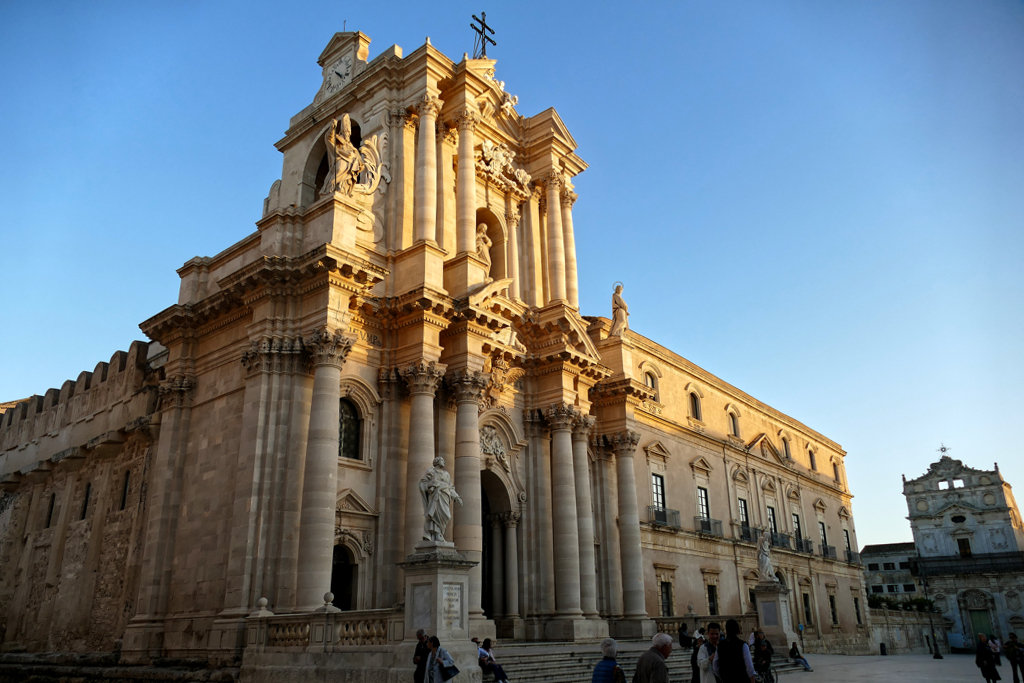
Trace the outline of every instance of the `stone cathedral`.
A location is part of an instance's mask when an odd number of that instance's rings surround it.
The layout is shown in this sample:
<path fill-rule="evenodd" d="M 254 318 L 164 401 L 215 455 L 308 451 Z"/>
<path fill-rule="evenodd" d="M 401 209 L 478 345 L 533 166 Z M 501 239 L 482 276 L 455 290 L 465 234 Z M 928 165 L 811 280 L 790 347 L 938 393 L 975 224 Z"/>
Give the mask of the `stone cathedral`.
<path fill-rule="evenodd" d="M 324 84 L 276 144 L 284 163 L 253 232 L 215 256 L 194 258 L 181 266 L 179 300 L 140 325 L 147 338 L 58 388 L 13 404 L 0 417 L 0 635 L 5 652 L 118 652 L 125 663 L 177 657 L 248 666 L 318 653 L 381 675 L 371 680 L 407 680 L 417 619 L 453 635 L 516 641 L 594 641 L 603 637 L 640 638 L 718 616 L 770 622 L 811 651 L 856 652 L 868 644 L 866 600 L 841 446 L 629 328 L 626 290 L 616 289 L 612 318 L 580 315 L 572 180 L 587 167 L 567 126 L 553 108 L 524 117 L 489 59 L 450 60 L 428 42 L 407 55 L 396 45 L 370 59 L 367 35 L 336 33 L 319 57 Z M 410 578 L 425 570 L 413 561 L 423 540 L 425 501 L 420 482 L 439 456 L 459 495 L 444 536 L 455 548 L 413 607 Z M 782 611 L 759 609 L 757 539 L 768 530 Z"/>

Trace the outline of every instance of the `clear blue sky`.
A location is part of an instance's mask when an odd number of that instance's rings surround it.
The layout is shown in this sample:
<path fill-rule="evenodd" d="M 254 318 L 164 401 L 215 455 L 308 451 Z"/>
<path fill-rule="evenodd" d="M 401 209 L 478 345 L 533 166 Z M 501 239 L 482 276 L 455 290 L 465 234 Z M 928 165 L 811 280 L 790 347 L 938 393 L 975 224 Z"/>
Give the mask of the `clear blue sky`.
<path fill-rule="evenodd" d="M 177 268 L 194 255 L 212 255 L 251 232 L 281 161 L 273 144 L 320 87 L 316 57 L 343 23 L 372 37 L 371 58 L 395 42 L 410 52 L 427 37 L 454 60 L 471 49 L 470 14 L 485 10 L 497 31 L 497 71 L 527 116 L 554 105 L 592 167 L 577 179 L 576 225 L 583 313 L 608 315 L 612 282 L 624 280 L 633 328 L 844 445 L 860 544 L 910 540 L 899 474 L 922 475 L 942 441 L 970 465 L 989 468 L 995 460 L 1024 500 L 1024 464 L 1016 432 L 1024 412 L 1024 267 L 1024 3 L 1011 1 L 580 3 L 408 3 L 14 2 L 0 2 L 0 195 L 0 400 L 18 399 L 62 384 L 142 336 L 137 324 L 177 301 Z"/>

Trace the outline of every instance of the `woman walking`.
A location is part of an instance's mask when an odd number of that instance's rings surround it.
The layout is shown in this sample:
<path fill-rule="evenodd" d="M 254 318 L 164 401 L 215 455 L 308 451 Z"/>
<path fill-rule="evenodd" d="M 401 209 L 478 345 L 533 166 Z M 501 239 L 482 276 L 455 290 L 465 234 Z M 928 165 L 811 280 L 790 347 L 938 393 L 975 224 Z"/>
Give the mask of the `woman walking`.
<path fill-rule="evenodd" d="M 425 683 L 443 683 L 457 675 L 459 673 L 454 661 L 448 652 L 440 646 L 440 640 L 435 636 L 431 636 L 428 641 L 430 652 L 427 661 L 426 676 Z"/>
<path fill-rule="evenodd" d="M 976 663 L 987 683 L 1001 680 L 1001 678 L 995 664 L 995 658 L 985 633 L 978 634 L 979 643 L 976 652 Z"/>

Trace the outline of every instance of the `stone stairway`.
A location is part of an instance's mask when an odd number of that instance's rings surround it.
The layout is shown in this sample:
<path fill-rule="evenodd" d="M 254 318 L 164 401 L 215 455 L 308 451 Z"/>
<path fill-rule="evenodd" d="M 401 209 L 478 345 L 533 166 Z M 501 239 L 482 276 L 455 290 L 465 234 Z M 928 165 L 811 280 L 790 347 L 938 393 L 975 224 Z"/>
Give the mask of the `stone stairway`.
<path fill-rule="evenodd" d="M 497 645 L 495 654 L 508 675 L 511 683 L 590 683 L 593 668 L 602 658 L 599 644 L 531 643 Z M 624 670 L 627 682 L 632 679 L 638 657 L 650 647 L 648 642 L 629 642 L 619 641 L 618 663 Z M 679 650 L 677 646 L 667 661 L 670 681 L 684 683 L 692 680 L 690 652 Z M 802 667 L 777 654 L 772 662 L 779 675 L 803 671 Z"/>

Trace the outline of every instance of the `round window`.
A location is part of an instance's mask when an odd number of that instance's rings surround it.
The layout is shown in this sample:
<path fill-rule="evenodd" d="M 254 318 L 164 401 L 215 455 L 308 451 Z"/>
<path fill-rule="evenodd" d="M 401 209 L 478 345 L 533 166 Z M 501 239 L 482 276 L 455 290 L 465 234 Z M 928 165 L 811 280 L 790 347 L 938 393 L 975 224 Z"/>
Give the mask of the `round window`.
<path fill-rule="evenodd" d="M 966 517 L 962 515 L 955 515 L 951 517 L 951 521 L 955 523 L 963 523 L 966 521 Z"/>

